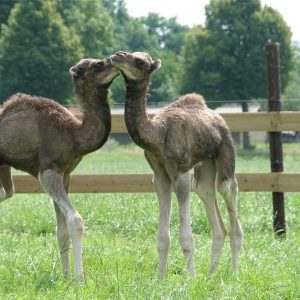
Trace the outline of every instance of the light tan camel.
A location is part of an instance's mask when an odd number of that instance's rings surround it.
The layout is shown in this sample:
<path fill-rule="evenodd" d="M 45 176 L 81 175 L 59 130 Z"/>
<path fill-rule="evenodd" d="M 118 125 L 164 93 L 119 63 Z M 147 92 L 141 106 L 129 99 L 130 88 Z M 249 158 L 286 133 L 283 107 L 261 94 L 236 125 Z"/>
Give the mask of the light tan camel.
<path fill-rule="evenodd" d="M 194 271 L 193 261 L 194 251 L 194 241 L 192 233 L 190 217 L 190 190 L 195 191 L 203 201 L 212 231 L 212 248 L 210 270 L 211 274 L 216 271 L 227 232 L 219 210 L 216 198 L 217 187 L 225 200 L 230 220 L 230 237 L 234 271 L 238 270 L 238 258 L 242 242 L 242 229 L 238 219 L 237 210 L 237 182 L 235 176 L 235 150 L 230 130 L 221 116 L 208 108 L 202 96 L 195 94 L 188 94 L 166 107 L 156 114 L 152 120 L 147 115 L 146 108 L 147 96 L 151 75 L 156 70 L 160 68 L 160 60 L 153 60 L 147 53 L 137 52 L 132 54 L 120 51 L 111 56 L 112 64 L 119 68 L 124 78 L 126 86 L 125 113 L 125 120 L 127 128 L 134 142 L 145 150 L 145 156 L 154 172 L 154 184 L 158 197 L 160 212 L 158 234 L 158 255 L 159 259 L 158 272 L 160 277 L 166 274 L 167 260 L 170 243 L 169 223 L 171 208 L 171 185 L 175 192 L 178 200 L 180 221 L 179 240 L 186 259 L 188 271 L 193 275 Z M 189 173 L 190 169 L 194 169 L 192 180 Z"/>
<path fill-rule="evenodd" d="M 57 238 L 60 251 L 63 273 L 68 277 L 70 273 L 69 252 L 71 240 L 74 248 L 74 271 L 76 280 L 82 280 L 83 276 L 82 255 L 82 249 L 84 225 L 81 217 L 69 200 L 68 193 L 70 174 L 80 161 L 84 155 L 98 149 L 107 141 L 111 128 L 111 115 L 107 97 L 108 89 L 113 80 L 119 73 L 118 69 L 113 67 L 110 60 L 83 59 L 77 65 L 73 66 L 70 70 L 74 83 L 76 95 L 82 110 L 83 118 L 82 123 L 78 120 L 66 109 L 56 102 L 49 99 L 22 94 L 16 94 L 6 101 L 0 115 L 0 201 L 12 196 L 14 191 L 10 168 L 11 167 L 27 172 L 37 178 L 43 188 L 49 195 L 53 199 L 57 222 Z"/>

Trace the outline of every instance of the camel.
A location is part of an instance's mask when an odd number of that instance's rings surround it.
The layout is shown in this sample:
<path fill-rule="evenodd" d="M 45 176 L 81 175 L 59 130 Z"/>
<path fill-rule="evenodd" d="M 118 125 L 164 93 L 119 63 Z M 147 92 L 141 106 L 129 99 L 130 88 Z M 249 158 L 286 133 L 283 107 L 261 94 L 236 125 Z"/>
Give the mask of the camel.
<path fill-rule="evenodd" d="M 82 218 L 73 206 L 68 197 L 70 174 L 85 155 L 100 148 L 107 141 L 111 128 L 111 115 L 107 96 L 109 87 L 113 80 L 119 73 L 118 69 L 114 67 L 109 59 L 100 60 L 92 59 L 83 59 L 69 70 L 73 79 L 76 95 L 82 110 L 83 116 L 82 122 L 75 118 L 69 111 L 53 100 L 20 93 L 13 95 L 6 101 L 0 114 L 0 201 L 10 197 L 15 193 L 11 175 L 11 167 L 27 172 L 38 179 L 43 189 L 53 199 L 56 216 L 57 226 L 56 232 L 60 252 L 63 274 L 68 278 L 70 274 L 69 249 L 72 240 L 74 255 L 74 271 L 75 279 L 79 281 L 83 280 L 82 250 L 84 226 Z"/>
<path fill-rule="evenodd" d="M 190 192 L 193 191 L 203 200 L 207 216 L 211 227 L 212 237 L 210 273 L 216 272 L 227 232 L 217 203 L 216 194 L 218 189 L 225 200 L 230 220 L 230 229 L 229 233 L 232 252 L 232 261 L 234 273 L 238 271 L 238 258 L 242 242 L 243 232 L 237 214 L 237 196 L 238 188 L 235 173 L 235 149 L 230 130 L 221 116 L 208 108 L 203 97 L 196 94 L 187 94 L 164 108 L 154 116 L 152 120 L 148 117 L 146 110 L 147 95 L 152 74 L 161 67 L 161 60 L 153 60 L 148 53 L 141 52 L 129 53 L 120 51 L 111 56 L 112 64 L 118 68 L 123 76 L 126 85 L 125 112 L 125 122 L 129 133 L 133 141 L 139 146 L 144 149 L 145 157 L 154 172 L 153 182 L 158 197 L 159 211 L 158 241 L 157 245 L 158 255 L 158 273 L 160 277 L 165 276 L 167 269 L 167 262 L 170 245 L 170 233 L 171 191 L 174 190 L 178 201 L 180 225 L 179 232 L 179 241 L 185 257 L 188 272 L 194 276 L 194 245 L 190 217 Z M 195 170 L 192 179 L 190 173 L 191 169 Z"/>

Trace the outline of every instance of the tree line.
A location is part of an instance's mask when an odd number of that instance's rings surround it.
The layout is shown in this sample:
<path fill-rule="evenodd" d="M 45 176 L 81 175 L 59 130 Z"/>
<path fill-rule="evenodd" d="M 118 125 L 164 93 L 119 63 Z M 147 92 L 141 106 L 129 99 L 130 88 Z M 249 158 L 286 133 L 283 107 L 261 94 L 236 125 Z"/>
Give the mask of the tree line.
<path fill-rule="evenodd" d="M 299 83 L 300 73 L 299 48 L 292 44 L 290 29 L 280 14 L 270 7 L 262 6 L 259 0 L 211 0 L 205 9 L 206 19 L 204 26 L 187 27 L 178 23 L 175 17 L 167 19 L 155 13 L 149 13 L 146 17 L 136 18 L 128 15 L 125 0 L 1 0 L 0 8 L 0 103 L 16 92 L 23 92 L 55 99 L 62 104 L 70 104 L 75 101 L 72 84 L 68 72 L 69 68 L 82 58 L 87 57 L 104 58 L 118 50 L 129 51 L 145 51 L 150 53 L 152 57 L 162 59 L 162 69 L 154 75 L 149 98 L 149 103 L 169 102 L 188 92 L 197 92 L 205 97 L 209 106 L 213 108 L 219 105 L 218 101 L 230 101 L 241 104 L 244 111 L 248 111 L 248 102 L 243 100 L 266 98 L 266 73 L 264 53 L 264 45 L 269 42 L 280 42 L 282 74 L 281 82 L 282 90 L 296 97 L 300 97 L 293 88 Z M 124 85 L 119 77 L 112 86 L 111 101 L 115 103 L 124 103 Z"/>

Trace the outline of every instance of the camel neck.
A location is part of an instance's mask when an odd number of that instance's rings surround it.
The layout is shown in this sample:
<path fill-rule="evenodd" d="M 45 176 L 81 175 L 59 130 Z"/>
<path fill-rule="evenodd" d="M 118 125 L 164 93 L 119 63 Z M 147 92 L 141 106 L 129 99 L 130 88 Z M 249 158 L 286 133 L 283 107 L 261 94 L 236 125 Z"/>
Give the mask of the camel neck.
<path fill-rule="evenodd" d="M 83 115 L 82 119 L 82 123 L 79 129 L 77 137 L 78 144 L 78 148 L 84 153 L 88 153 L 96 150 L 100 148 L 107 140 L 111 130 L 111 115 L 110 108 L 108 102 L 108 87 L 101 86 L 101 87 L 87 89 L 87 92 L 77 93 L 78 98 L 81 108 Z"/>
<path fill-rule="evenodd" d="M 155 142 L 155 135 L 156 133 L 154 125 L 151 119 L 148 117 L 146 109 L 147 99 L 147 95 L 149 84 L 149 82 L 143 82 L 126 82 L 125 114 L 125 122 L 129 133 L 134 142 L 141 147 L 146 150 L 150 150 Z"/>

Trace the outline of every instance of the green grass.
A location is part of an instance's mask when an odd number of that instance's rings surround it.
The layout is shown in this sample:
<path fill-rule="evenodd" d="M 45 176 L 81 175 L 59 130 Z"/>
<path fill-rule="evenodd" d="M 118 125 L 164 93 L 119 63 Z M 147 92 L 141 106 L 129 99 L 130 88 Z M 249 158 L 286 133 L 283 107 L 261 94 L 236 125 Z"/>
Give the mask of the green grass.
<path fill-rule="evenodd" d="M 77 286 L 70 280 L 62 279 L 58 249 L 55 236 L 55 219 L 51 201 L 45 194 L 31 195 L 16 195 L 11 199 L 0 204 L 0 299 L 300 299 L 300 217 L 300 193 L 286 193 L 286 214 L 288 233 L 284 239 L 275 238 L 272 232 L 272 202 L 270 193 L 239 193 L 239 212 L 245 235 L 240 260 L 240 272 L 237 278 L 232 275 L 229 243 L 227 239 L 217 274 L 212 277 L 208 276 L 211 236 L 203 206 L 196 196 L 192 195 L 192 224 L 196 242 L 196 251 L 195 262 L 197 274 L 192 280 L 186 273 L 184 261 L 178 241 L 178 221 L 177 204 L 174 197 L 171 224 L 172 243 L 170 252 L 168 275 L 165 280 L 158 280 L 156 276 L 157 263 L 156 238 L 158 207 L 155 194 L 71 194 L 70 198 L 82 216 L 85 222 L 84 258 L 85 282 L 84 286 Z M 115 147 L 110 143 L 103 149 L 85 158 L 78 168 L 77 173 L 102 173 L 151 172 L 144 159 L 142 151 L 132 146 Z M 241 172 L 252 172 L 268 171 L 267 149 L 261 145 L 251 154 L 238 150 L 237 169 Z M 298 172 L 296 165 L 300 150 L 296 146 L 288 145 L 284 161 L 290 161 L 290 172 Z M 219 201 L 225 218 L 224 201 Z"/>
<path fill-rule="evenodd" d="M 120 146 L 118 147 L 114 141 L 110 140 L 104 147 L 97 151 L 84 157 L 82 161 L 74 171 L 74 174 L 95 173 L 152 173 L 152 171 L 144 157 L 144 153 L 143 150 L 131 144 L 126 146 Z M 254 150 L 248 151 L 241 149 L 237 149 L 236 172 L 270 172 L 270 168 L 269 149 L 267 144 L 258 144 Z M 283 144 L 284 162 L 284 168 L 286 172 L 300 172 L 300 146 L 296 144 Z"/>

